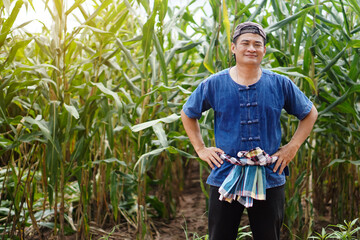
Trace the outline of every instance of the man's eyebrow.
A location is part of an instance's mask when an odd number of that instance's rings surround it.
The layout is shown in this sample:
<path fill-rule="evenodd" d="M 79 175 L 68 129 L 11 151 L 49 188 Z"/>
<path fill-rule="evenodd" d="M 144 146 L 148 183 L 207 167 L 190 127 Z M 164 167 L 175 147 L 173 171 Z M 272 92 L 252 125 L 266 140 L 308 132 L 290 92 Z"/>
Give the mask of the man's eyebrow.
<path fill-rule="evenodd" d="M 239 42 L 249 42 L 252 40 L 245 39 L 243 39 Z M 264 43 L 262 41 L 258 40 L 256 40 L 255 43 Z"/>

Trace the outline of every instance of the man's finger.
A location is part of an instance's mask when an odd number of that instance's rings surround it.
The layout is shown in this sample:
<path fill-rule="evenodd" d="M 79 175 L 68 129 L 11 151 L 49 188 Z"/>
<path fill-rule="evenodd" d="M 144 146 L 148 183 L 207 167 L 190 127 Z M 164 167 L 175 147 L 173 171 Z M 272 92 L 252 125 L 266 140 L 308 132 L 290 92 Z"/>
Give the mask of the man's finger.
<path fill-rule="evenodd" d="M 220 167 L 221 166 L 219 162 L 221 161 L 219 160 L 217 155 L 215 156 L 211 156 L 210 158 L 213 163 L 218 167 Z"/>
<path fill-rule="evenodd" d="M 287 165 L 288 164 L 284 161 L 282 165 L 281 166 L 279 173 L 280 174 L 282 174 L 283 171 Z"/>
<path fill-rule="evenodd" d="M 282 162 L 282 159 L 281 161 L 279 157 L 273 169 L 273 172 L 276 172 L 277 171 L 279 167 Z"/>
<path fill-rule="evenodd" d="M 223 161 L 222 160 L 217 153 L 214 153 L 213 156 L 217 161 L 218 162 L 222 164 L 223 164 Z"/>
<path fill-rule="evenodd" d="M 211 161 L 209 160 L 206 161 L 211 168 L 212 169 L 214 169 L 214 167 Z"/>

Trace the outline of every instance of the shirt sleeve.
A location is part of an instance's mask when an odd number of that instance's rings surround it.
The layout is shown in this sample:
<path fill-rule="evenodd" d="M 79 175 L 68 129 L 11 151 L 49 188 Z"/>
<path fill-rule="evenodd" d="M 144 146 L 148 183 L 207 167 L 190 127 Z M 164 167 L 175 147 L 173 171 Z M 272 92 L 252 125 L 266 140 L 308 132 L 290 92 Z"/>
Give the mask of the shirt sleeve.
<path fill-rule="evenodd" d="M 286 89 L 284 109 L 290 114 L 295 116 L 300 120 L 304 119 L 310 112 L 313 104 L 305 94 L 289 79 L 287 77 L 286 85 Z"/>
<path fill-rule="evenodd" d="M 202 81 L 196 89 L 190 96 L 186 103 L 183 106 L 183 110 L 186 115 L 190 118 L 194 118 L 199 119 L 201 118 L 203 112 L 211 108 L 211 105 L 207 97 L 208 85 L 208 81 Z"/>

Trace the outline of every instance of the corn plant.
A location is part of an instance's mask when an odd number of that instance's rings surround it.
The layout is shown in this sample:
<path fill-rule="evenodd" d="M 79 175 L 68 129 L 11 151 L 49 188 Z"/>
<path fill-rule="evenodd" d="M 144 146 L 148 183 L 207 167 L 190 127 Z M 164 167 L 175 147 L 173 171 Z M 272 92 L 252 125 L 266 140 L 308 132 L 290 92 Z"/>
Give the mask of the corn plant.
<path fill-rule="evenodd" d="M 185 170 L 196 157 L 180 123 L 178 113 L 189 95 L 204 78 L 215 72 L 228 67 L 234 63 L 229 49 L 232 32 L 237 24 L 244 21 L 254 21 L 262 24 L 268 33 L 267 54 L 263 62 L 265 67 L 290 77 L 313 101 L 320 112 L 319 119 L 312 134 L 290 166 L 291 173 L 286 186 L 287 199 L 285 224 L 293 236 L 306 237 L 310 235 L 317 214 L 324 215 L 329 211 L 334 222 L 357 218 L 360 213 L 358 202 L 360 198 L 359 149 L 359 52 L 360 12 L 358 0 L 308 1 L 239 1 L 211 0 L 195 8 L 191 8 L 197 1 L 178 6 L 165 0 L 125 0 L 43 1 L 52 18 L 52 29 L 44 27 L 42 33 L 31 33 L 21 30 L 28 22 L 17 27 L 13 25 L 21 8 L 30 7 L 38 11 L 31 0 L 9 0 L 0 2 L 0 147 L 0 229 L 3 233 L 2 238 L 25 238 L 29 229 L 41 237 L 44 228 L 51 228 L 54 234 L 63 239 L 66 234 L 76 234 L 78 239 L 91 239 L 92 223 L 99 227 L 127 222 L 132 235 L 140 239 L 154 238 L 154 218 L 174 218 L 184 180 Z M 202 134 L 206 144 L 214 146 L 213 113 L 209 110 L 200 121 Z M 284 114 L 281 118 L 285 144 L 296 130 L 297 120 Z M 79 24 L 72 29 L 68 29 L 68 18 L 74 14 Z M 204 164 L 200 164 L 200 173 L 209 168 Z M 207 187 L 201 182 L 202 189 L 207 195 Z"/>

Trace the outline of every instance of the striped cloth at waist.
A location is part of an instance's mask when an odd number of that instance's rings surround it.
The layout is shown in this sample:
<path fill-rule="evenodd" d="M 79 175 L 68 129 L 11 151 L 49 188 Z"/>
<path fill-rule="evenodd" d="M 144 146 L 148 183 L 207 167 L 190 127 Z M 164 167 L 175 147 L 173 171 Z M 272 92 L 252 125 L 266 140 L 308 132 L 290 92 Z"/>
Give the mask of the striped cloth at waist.
<path fill-rule="evenodd" d="M 266 200 L 266 175 L 264 166 L 274 163 L 277 159 L 277 157 L 272 157 L 263 151 L 261 148 L 258 147 L 249 151 L 242 151 L 238 152 L 237 157 L 234 157 L 224 153 L 225 154 L 218 153 L 220 158 L 234 165 L 232 169 L 222 184 L 219 189 L 220 196 L 219 200 L 231 202 L 234 200 L 238 201 L 247 208 L 253 206 L 253 200 Z"/>

